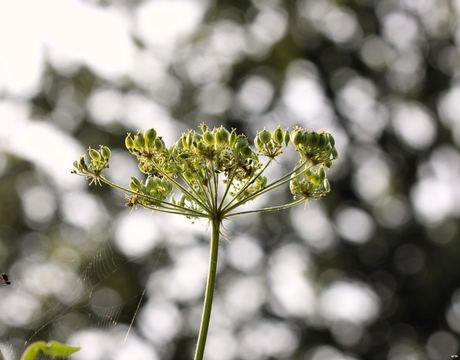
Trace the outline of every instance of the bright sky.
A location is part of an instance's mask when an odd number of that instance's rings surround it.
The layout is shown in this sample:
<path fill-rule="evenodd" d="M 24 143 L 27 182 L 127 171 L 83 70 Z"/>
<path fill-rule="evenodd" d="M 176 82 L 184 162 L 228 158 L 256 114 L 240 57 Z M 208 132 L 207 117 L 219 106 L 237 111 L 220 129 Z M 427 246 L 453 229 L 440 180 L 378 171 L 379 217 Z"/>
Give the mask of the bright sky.
<path fill-rule="evenodd" d="M 164 0 L 143 2 L 138 8 L 128 10 L 114 7 L 100 8 L 75 0 L 18 0 L 16 1 L 0 1 L 0 94 L 5 93 L 25 100 L 0 100 L 0 147 L 18 153 L 25 158 L 43 165 L 55 176 L 59 174 L 84 152 L 80 145 L 51 123 L 38 122 L 30 122 L 30 109 L 26 100 L 40 90 L 40 83 L 45 61 L 49 60 L 58 68 L 65 71 L 72 71 L 82 64 L 89 66 L 99 75 L 113 81 L 123 76 L 135 76 L 137 53 L 131 39 L 131 33 L 135 34 L 149 46 L 154 46 L 161 61 L 168 61 L 171 50 L 183 37 L 188 35 L 199 23 L 205 9 L 196 1 L 179 0 L 172 2 Z M 78 179 L 72 179 L 70 186 L 75 186 Z M 24 146 L 24 135 L 27 139 L 28 146 Z M 58 183 L 65 184 L 62 179 L 58 177 Z M 12 135 L 23 134 L 22 138 Z M 143 127 L 136 123 L 134 127 Z M 59 147 L 59 155 L 55 153 Z"/>

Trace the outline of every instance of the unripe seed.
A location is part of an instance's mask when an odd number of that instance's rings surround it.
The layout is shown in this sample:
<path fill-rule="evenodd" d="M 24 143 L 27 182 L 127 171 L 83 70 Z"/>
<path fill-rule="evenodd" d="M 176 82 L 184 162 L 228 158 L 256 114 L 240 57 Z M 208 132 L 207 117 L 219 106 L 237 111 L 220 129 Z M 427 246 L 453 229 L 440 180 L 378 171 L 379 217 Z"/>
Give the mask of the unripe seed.
<path fill-rule="evenodd" d="M 151 129 L 147 129 L 144 133 L 144 137 L 147 147 L 150 148 L 152 147 L 155 139 L 156 139 L 157 133 L 153 128 L 149 128 Z"/>
<path fill-rule="evenodd" d="M 257 135 L 254 140 L 254 144 L 259 151 L 260 151 L 264 148 L 264 144 L 263 143 L 260 139 L 259 135 Z"/>
<path fill-rule="evenodd" d="M 320 137 L 316 132 L 312 132 L 307 135 L 307 145 L 313 148 L 318 146 L 319 141 Z"/>
<path fill-rule="evenodd" d="M 303 135 L 301 131 L 300 130 L 296 130 L 292 132 L 290 137 L 291 141 L 292 142 L 294 146 L 298 146 L 302 141 Z"/>
<path fill-rule="evenodd" d="M 284 138 L 285 146 L 288 146 L 290 138 L 290 133 L 287 129 L 285 132 Z"/>
<path fill-rule="evenodd" d="M 285 135 L 283 130 L 282 129 L 278 127 L 274 132 L 273 134 L 273 138 L 276 143 L 281 146 L 284 140 L 284 135 Z"/>
<path fill-rule="evenodd" d="M 326 175 L 325 171 L 323 167 L 321 167 L 318 171 L 318 175 L 321 183 L 322 182 L 325 180 L 326 176 Z"/>
<path fill-rule="evenodd" d="M 252 151 L 249 146 L 245 146 L 247 147 L 244 147 L 239 150 L 241 154 L 244 158 L 248 158 L 251 157 L 252 153 Z"/>
<path fill-rule="evenodd" d="M 154 146 L 157 151 L 160 151 L 164 149 L 165 147 L 164 141 L 160 138 L 156 138 L 154 142 Z"/>
<path fill-rule="evenodd" d="M 234 130 L 233 129 L 230 135 L 229 143 L 232 148 L 235 144 L 237 137 L 236 131 Z"/>
<path fill-rule="evenodd" d="M 133 176 L 131 176 L 131 182 L 138 188 L 140 188 L 142 183 L 135 177 Z"/>
<path fill-rule="evenodd" d="M 220 137 L 221 137 L 223 145 L 224 144 L 228 143 L 230 135 L 229 131 L 226 129 L 222 127 L 218 130 L 218 132 Z"/>
<path fill-rule="evenodd" d="M 331 152 L 332 157 L 334 160 L 338 159 L 338 153 L 336 149 L 334 147 Z"/>
<path fill-rule="evenodd" d="M 267 144 L 269 143 L 272 137 L 272 135 L 269 131 L 264 129 L 260 132 L 259 132 L 258 136 L 260 139 L 262 143 Z"/>
<path fill-rule="evenodd" d="M 214 137 L 214 136 L 210 131 L 206 131 L 203 135 L 203 140 L 209 145 L 213 145 L 215 140 Z"/>
<path fill-rule="evenodd" d="M 193 173 L 190 171 L 185 171 L 183 174 L 184 179 L 189 182 L 193 180 L 194 179 L 193 177 Z"/>
<path fill-rule="evenodd" d="M 91 148 L 89 148 L 89 154 L 92 159 L 92 160 L 96 161 L 100 161 L 101 159 L 101 154 L 97 151 Z"/>
<path fill-rule="evenodd" d="M 329 142 L 333 148 L 335 145 L 335 140 L 333 136 L 329 133 L 327 133 L 327 135 Z"/>
<path fill-rule="evenodd" d="M 111 155 L 111 153 L 110 149 L 106 146 L 102 146 L 101 149 L 102 156 L 106 159 L 109 159 Z"/>
<path fill-rule="evenodd" d="M 139 133 L 135 136 L 134 141 L 135 145 L 139 150 L 144 149 L 145 145 L 145 140 L 143 134 Z"/>
<path fill-rule="evenodd" d="M 130 190 L 137 191 L 139 190 L 139 186 L 138 188 L 137 186 L 132 180 L 129 184 L 129 187 L 132 189 Z"/>
<path fill-rule="evenodd" d="M 326 178 L 323 182 L 323 186 L 325 190 L 325 192 L 328 192 L 326 193 L 330 192 L 331 189 L 329 181 Z"/>
<path fill-rule="evenodd" d="M 319 173 L 313 173 L 313 175 L 311 179 L 310 179 L 312 183 L 313 183 L 317 185 L 321 183 L 321 180 L 319 175 L 317 174 Z"/>
<path fill-rule="evenodd" d="M 209 129 L 207 125 L 203 123 L 200 125 L 200 127 L 203 133 L 207 132 L 208 130 L 209 132 Z"/>
<path fill-rule="evenodd" d="M 318 148 L 323 149 L 327 146 L 327 142 L 328 140 L 325 134 L 320 134 L 319 137 Z"/>
<path fill-rule="evenodd" d="M 128 150 L 131 150 L 134 146 L 134 142 L 132 138 L 131 139 L 131 135 L 129 132 L 125 140 L 125 145 Z"/>

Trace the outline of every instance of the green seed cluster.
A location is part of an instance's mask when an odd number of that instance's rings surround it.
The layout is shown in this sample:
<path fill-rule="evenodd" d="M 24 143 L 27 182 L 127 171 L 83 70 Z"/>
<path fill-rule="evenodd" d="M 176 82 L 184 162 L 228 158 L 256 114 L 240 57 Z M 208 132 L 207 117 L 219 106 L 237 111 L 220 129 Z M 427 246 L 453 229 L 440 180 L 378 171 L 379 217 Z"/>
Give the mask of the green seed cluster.
<path fill-rule="evenodd" d="M 96 183 L 100 185 L 100 182 L 97 177 L 101 174 L 102 170 L 109 168 L 109 161 L 111 154 L 110 149 L 106 146 L 101 145 L 99 150 L 92 149 L 91 146 L 88 150 L 89 155 L 91 160 L 89 164 L 86 164 L 85 158 L 84 154 L 79 160 L 73 162 L 74 169 L 71 173 L 78 174 L 82 174 L 92 179 L 91 183 Z"/>
<path fill-rule="evenodd" d="M 289 142 L 289 130 L 284 130 L 279 127 L 272 133 L 265 129 L 257 133 L 257 134 L 254 140 L 254 144 L 258 150 L 258 154 L 269 157 L 269 158 L 273 159 L 277 156 L 283 153 L 283 150 L 288 146 Z"/>
<path fill-rule="evenodd" d="M 127 196 L 128 206 L 140 205 L 147 208 L 176 213 L 184 211 L 186 216 L 195 217 L 208 217 L 219 212 L 224 216 L 239 206 L 274 188 L 288 183 L 295 200 L 319 199 L 330 191 L 330 185 L 326 177 L 326 168 L 330 168 L 337 155 L 334 138 L 326 131 L 313 132 L 297 127 L 291 132 L 279 127 L 272 132 L 265 129 L 257 133 L 254 140 L 255 150 L 250 147 L 247 137 L 243 134 L 237 134 L 234 129 L 230 131 L 221 126 L 212 130 L 202 123 L 200 131 L 188 130 L 171 146 L 167 147 L 161 136 L 152 128 L 134 135 L 128 134 L 125 140 L 126 149 L 137 158 L 141 172 L 147 175 L 144 181 L 132 176 L 128 189 L 122 188 L 101 176 L 101 171 L 109 166 L 110 150 L 106 147 L 101 145 L 100 150 L 88 149 L 91 163 L 87 166 L 84 156 L 74 163 L 74 172 L 89 177 L 96 183 L 104 182 L 110 185 L 126 191 L 132 195 Z M 300 164 L 285 176 L 269 184 L 263 173 L 269 164 L 292 143 L 300 156 Z M 181 192 L 179 201 L 174 200 L 173 188 Z M 258 156 L 268 157 L 268 162 L 262 163 Z"/>
<path fill-rule="evenodd" d="M 316 132 L 301 129 L 297 127 L 290 134 L 290 139 L 301 158 L 306 164 L 303 172 L 297 172 L 291 176 L 290 189 L 295 198 L 299 197 L 307 199 L 310 198 L 319 199 L 325 196 L 330 190 L 330 184 L 326 177 L 325 168 L 330 168 L 332 165 L 332 161 L 338 159 L 338 154 L 335 145 L 335 140 L 329 132 L 323 131 Z"/>

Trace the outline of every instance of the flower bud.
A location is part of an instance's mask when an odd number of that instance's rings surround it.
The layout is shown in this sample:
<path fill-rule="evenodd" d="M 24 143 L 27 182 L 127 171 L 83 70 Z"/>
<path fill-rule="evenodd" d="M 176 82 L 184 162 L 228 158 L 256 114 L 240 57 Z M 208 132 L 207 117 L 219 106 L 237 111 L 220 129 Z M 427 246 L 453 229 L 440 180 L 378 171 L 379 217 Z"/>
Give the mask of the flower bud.
<path fill-rule="evenodd" d="M 284 140 L 284 130 L 278 127 L 274 132 L 273 134 L 273 138 L 276 143 L 281 146 Z"/>

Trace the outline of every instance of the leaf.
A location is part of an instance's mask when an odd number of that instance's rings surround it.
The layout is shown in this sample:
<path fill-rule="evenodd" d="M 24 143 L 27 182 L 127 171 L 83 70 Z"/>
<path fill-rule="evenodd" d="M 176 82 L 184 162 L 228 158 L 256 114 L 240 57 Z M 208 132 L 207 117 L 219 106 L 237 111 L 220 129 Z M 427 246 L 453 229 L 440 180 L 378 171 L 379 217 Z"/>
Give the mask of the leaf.
<path fill-rule="evenodd" d="M 32 360 L 36 358 L 40 354 L 48 355 L 52 357 L 66 357 L 80 350 L 80 347 L 74 347 L 63 344 L 55 341 L 51 341 L 47 344 L 43 341 L 38 341 L 28 346 L 21 358 L 21 360 Z"/>

